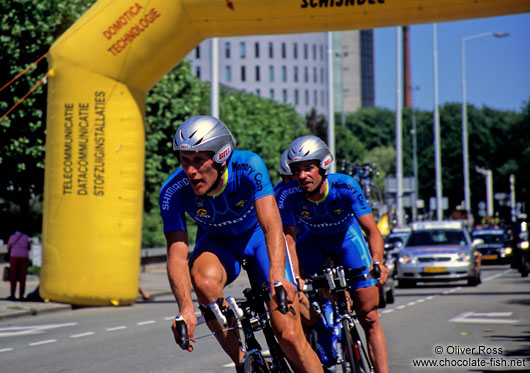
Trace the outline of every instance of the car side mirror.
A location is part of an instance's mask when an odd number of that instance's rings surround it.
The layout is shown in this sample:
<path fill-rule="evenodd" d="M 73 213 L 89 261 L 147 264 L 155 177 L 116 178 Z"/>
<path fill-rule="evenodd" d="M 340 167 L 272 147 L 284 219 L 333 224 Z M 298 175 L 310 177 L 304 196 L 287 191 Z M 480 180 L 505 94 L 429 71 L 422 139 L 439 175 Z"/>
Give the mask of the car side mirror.
<path fill-rule="evenodd" d="M 472 242 L 472 246 L 474 247 L 478 245 L 484 244 L 484 240 L 479 238 L 474 238 Z"/>
<path fill-rule="evenodd" d="M 395 245 L 392 243 L 385 243 L 384 246 L 384 250 L 387 251 L 392 251 L 394 249 Z"/>

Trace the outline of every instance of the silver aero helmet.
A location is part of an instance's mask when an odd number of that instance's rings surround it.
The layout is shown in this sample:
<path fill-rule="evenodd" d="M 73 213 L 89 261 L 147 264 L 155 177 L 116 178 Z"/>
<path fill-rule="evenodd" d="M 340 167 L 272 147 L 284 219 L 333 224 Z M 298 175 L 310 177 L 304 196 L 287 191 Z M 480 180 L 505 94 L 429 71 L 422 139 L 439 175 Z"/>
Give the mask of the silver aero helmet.
<path fill-rule="evenodd" d="M 279 164 L 280 174 L 281 175 L 291 176 L 292 174 L 292 172 L 287 161 L 287 156 L 288 150 L 285 150 L 281 155 Z"/>
<path fill-rule="evenodd" d="M 327 146 L 320 138 L 312 135 L 308 135 L 297 138 L 293 141 L 289 147 L 287 157 L 287 162 L 290 166 L 294 163 L 310 160 L 315 160 L 319 161 L 319 165 L 327 175 L 331 167 L 333 159 L 332 155 Z"/>
<path fill-rule="evenodd" d="M 214 154 L 213 161 L 220 164 L 228 160 L 235 147 L 236 142 L 230 131 L 223 122 L 216 118 L 211 116 L 195 116 L 186 120 L 180 125 L 175 134 L 173 141 L 173 150 L 178 151 L 212 151 Z"/>

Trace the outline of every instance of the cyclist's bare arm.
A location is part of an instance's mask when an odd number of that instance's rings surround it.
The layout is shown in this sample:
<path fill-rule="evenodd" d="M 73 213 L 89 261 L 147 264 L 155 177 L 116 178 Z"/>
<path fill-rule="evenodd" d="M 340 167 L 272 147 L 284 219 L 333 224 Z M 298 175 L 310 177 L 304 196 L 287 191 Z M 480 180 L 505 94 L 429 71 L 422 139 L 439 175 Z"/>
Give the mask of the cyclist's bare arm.
<path fill-rule="evenodd" d="M 194 311 L 193 304 L 191 297 L 191 281 L 187 258 L 189 249 L 187 231 L 174 231 L 165 233 L 168 253 L 167 268 L 168 276 L 171 288 L 179 307 L 179 313 L 184 319 L 188 327 L 188 334 L 192 339 L 197 321 Z M 172 326 L 174 334 L 176 331 Z"/>
<path fill-rule="evenodd" d="M 381 273 L 380 276 L 379 284 L 383 284 L 386 282 L 388 275 L 388 270 L 383 264 L 384 246 L 384 242 L 381 234 L 378 228 L 374 218 L 372 214 L 366 214 L 357 219 L 361 227 L 367 238 L 371 255 L 373 261 L 378 261 L 380 264 Z"/>
<path fill-rule="evenodd" d="M 285 266 L 286 262 L 285 243 L 283 235 L 280 214 L 275 199 L 273 195 L 269 195 L 258 199 L 255 202 L 256 213 L 258 221 L 264 233 L 266 241 L 270 263 L 270 269 L 269 280 L 271 284 L 281 280 L 287 293 L 287 299 L 289 303 L 293 303 L 295 299 L 296 287 L 285 279 Z M 274 291 L 271 285 L 271 292 L 274 297 Z"/>

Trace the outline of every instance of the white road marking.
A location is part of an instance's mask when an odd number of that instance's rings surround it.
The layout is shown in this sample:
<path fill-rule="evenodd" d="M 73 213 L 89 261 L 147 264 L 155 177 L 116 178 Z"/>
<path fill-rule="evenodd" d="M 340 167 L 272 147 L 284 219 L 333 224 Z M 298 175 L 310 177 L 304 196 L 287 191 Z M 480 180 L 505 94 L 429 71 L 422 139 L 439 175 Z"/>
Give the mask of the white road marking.
<path fill-rule="evenodd" d="M 95 333 L 90 331 L 89 332 L 79 333 L 81 334 L 76 334 L 69 336 L 72 338 L 79 338 L 87 336 L 94 335 Z"/>
<path fill-rule="evenodd" d="M 36 334 L 42 333 L 46 330 L 63 327 L 77 325 L 77 323 L 64 323 L 62 324 L 36 325 L 30 326 L 16 326 L 10 327 L 0 328 L 0 337 L 7 337 L 23 335 Z"/>
<path fill-rule="evenodd" d="M 128 327 L 124 326 L 119 326 L 117 327 L 107 328 L 106 331 L 113 332 L 111 331 L 116 331 L 125 329 Z"/>
<path fill-rule="evenodd" d="M 11 351 L 14 349 L 12 348 L 2 348 L 4 349 L 0 349 L 0 353 L 2 352 L 6 352 Z"/>
<path fill-rule="evenodd" d="M 157 321 L 151 320 L 146 320 L 148 321 L 138 322 L 137 325 L 140 326 L 156 323 L 155 322 Z"/>
<path fill-rule="evenodd" d="M 487 278 L 482 280 L 482 282 L 486 282 L 501 276 L 511 271 L 511 269 L 508 269 L 504 271 L 496 274 Z"/>
<path fill-rule="evenodd" d="M 32 346 L 37 346 L 45 344 L 54 343 L 58 341 L 55 339 L 48 339 L 50 340 L 46 340 L 37 342 L 30 343 L 27 345 Z"/>
<path fill-rule="evenodd" d="M 508 317 L 512 315 L 512 312 L 498 312 L 480 313 L 476 313 L 472 311 L 464 312 L 449 320 L 449 322 L 462 323 L 479 323 L 502 324 L 513 324 L 518 322 L 521 320 L 516 319 L 498 318 L 501 317 Z"/>

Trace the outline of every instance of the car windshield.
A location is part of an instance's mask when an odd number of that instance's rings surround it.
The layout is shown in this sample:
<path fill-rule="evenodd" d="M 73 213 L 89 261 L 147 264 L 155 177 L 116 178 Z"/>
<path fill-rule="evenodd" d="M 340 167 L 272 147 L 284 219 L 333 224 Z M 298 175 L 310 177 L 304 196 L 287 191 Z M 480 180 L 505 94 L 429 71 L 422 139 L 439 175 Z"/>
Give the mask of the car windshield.
<path fill-rule="evenodd" d="M 502 234 L 486 234 L 476 233 L 478 234 L 473 234 L 473 239 L 481 239 L 483 240 L 485 244 L 502 244 L 506 242 L 506 236 Z"/>
<path fill-rule="evenodd" d="M 465 236 L 463 232 L 459 230 L 435 229 L 433 230 L 425 230 L 412 232 L 410 235 L 406 245 L 407 247 L 422 246 L 454 245 L 458 245 L 462 246 L 466 245 L 466 240 Z"/>

